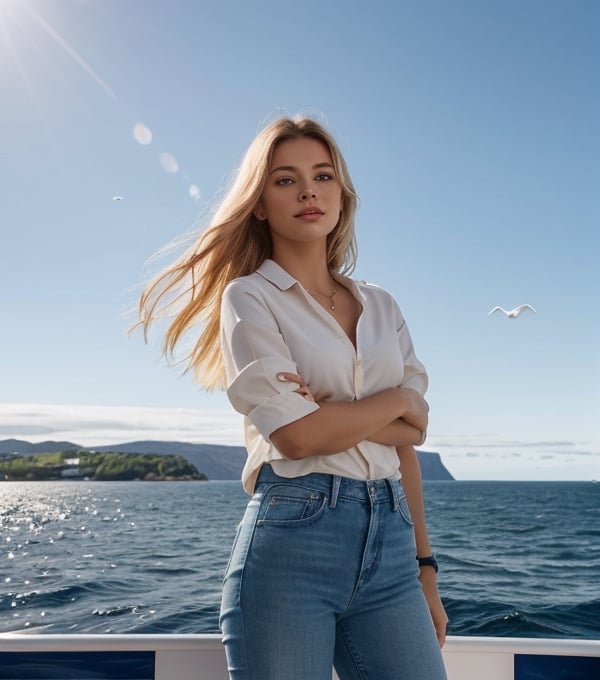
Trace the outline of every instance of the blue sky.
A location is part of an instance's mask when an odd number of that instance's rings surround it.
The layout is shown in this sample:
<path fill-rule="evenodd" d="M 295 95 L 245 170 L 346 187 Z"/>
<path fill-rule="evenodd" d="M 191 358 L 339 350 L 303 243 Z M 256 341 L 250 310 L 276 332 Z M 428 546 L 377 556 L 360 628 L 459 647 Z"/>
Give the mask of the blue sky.
<path fill-rule="evenodd" d="M 600 325 L 598 319 L 600 104 L 600 48 L 597 41 L 600 7 L 595 1 L 315 2 L 202 2 L 175 0 L 0 0 L 0 229 L 0 439 L 14 436 L 33 441 L 64 438 L 88 445 L 147 438 L 241 443 L 241 425 L 222 394 L 207 394 L 160 359 L 158 335 L 145 347 L 140 335 L 126 336 L 138 288 L 161 263 L 146 264 L 157 249 L 206 220 L 247 145 L 261 125 L 279 114 L 306 112 L 329 125 L 344 151 L 362 202 L 358 216 L 359 261 L 356 276 L 386 287 L 395 294 L 409 323 L 418 354 L 430 372 L 431 421 L 426 450 L 439 451 L 449 469 L 460 479 L 600 479 Z M 513 320 L 487 313 L 495 304 L 510 308 L 527 301 L 537 309 Z M 151 132 L 151 143 L 141 144 L 133 135 L 138 123 Z"/>

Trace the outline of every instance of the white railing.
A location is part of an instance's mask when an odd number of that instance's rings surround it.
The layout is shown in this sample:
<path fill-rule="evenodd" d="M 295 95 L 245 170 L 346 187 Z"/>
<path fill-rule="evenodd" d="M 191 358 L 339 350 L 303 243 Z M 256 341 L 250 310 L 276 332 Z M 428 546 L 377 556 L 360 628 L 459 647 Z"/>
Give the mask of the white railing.
<path fill-rule="evenodd" d="M 219 635 L 144 635 L 140 634 L 124 635 L 45 635 L 0 633 L 0 655 L 7 652 L 26 652 L 28 656 L 40 652 L 80 652 L 155 651 L 155 680 L 227 680 L 228 676 L 223 648 Z M 449 637 L 444 648 L 444 656 L 449 680 L 518 680 L 514 675 L 515 655 L 528 655 L 596 658 L 591 663 L 598 664 L 598 674 L 589 677 L 600 677 L 600 640 L 578 640 L 511 638 Z"/>

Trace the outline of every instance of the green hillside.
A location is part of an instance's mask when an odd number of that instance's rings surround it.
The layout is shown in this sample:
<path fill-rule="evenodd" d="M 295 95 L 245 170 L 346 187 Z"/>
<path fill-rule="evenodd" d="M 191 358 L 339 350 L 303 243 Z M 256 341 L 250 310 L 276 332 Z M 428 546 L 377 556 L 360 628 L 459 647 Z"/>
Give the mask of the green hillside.
<path fill-rule="evenodd" d="M 160 455 L 149 453 L 127 453 L 110 451 L 95 453 L 83 450 L 68 450 L 54 453 L 7 457 L 0 461 L 0 481 L 32 481 L 82 479 L 98 481 L 128 481 L 135 480 L 152 481 L 204 480 L 208 478 L 183 457 L 178 455 Z"/>

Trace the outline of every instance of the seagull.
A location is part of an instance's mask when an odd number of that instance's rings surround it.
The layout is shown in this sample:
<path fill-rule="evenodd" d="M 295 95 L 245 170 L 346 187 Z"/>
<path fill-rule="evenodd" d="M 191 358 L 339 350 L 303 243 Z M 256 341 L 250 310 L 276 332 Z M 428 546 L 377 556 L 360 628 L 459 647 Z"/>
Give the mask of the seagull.
<path fill-rule="evenodd" d="M 118 196 L 113 196 L 112 200 L 115 201 L 123 201 L 123 196 L 116 195 Z"/>
<path fill-rule="evenodd" d="M 536 311 L 531 305 L 527 304 L 523 304 L 511 310 L 506 310 L 500 306 L 495 307 L 487 314 L 490 315 L 497 311 L 501 311 L 509 318 L 517 318 L 524 310 L 528 309 L 535 313 Z"/>

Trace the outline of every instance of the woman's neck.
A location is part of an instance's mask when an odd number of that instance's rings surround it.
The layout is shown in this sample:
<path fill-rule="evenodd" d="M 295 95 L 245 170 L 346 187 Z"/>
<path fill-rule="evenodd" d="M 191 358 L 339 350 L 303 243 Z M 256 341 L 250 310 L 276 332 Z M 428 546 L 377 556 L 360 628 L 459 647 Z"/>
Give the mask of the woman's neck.
<path fill-rule="evenodd" d="M 304 256 L 300 253 L 286 254 L 277 253 L 272 256 L 273 260 L 284 269 L 302 285 L 305 289 L 320 292 L 331 292 L 332 284 L 332 277 L 328 269 L 325 254 L 315 258 L 314 253 Z"/>

